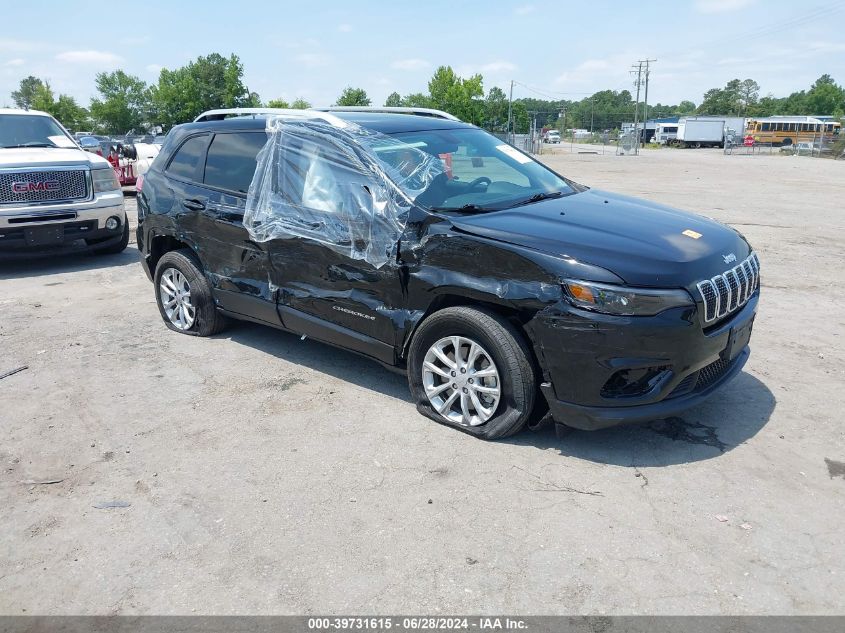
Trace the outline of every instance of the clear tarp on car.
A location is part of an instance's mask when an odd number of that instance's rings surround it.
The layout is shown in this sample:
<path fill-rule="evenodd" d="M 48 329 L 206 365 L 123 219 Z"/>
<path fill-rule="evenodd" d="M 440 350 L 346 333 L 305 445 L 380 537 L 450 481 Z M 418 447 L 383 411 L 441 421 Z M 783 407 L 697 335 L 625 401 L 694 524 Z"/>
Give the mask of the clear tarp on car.
<path fill-rule="evenodd" d="M 296 120 L 274 117 L 267 121 L 268 141 L 257 157 L 257 168 L 247 196 L 244 224 L 252 239 L 261 242 L 277 239 L 299 238 L 314 241 L 353 259 L 366 261 L 377 268 L 395 259 L 395 246 L 406 224 L 408 212 L 415 198 L 427 188 L 433 179 L 445 171 L 440 158 L 384 134 L 348 122 L 341 128 L 320 120 Z"/>

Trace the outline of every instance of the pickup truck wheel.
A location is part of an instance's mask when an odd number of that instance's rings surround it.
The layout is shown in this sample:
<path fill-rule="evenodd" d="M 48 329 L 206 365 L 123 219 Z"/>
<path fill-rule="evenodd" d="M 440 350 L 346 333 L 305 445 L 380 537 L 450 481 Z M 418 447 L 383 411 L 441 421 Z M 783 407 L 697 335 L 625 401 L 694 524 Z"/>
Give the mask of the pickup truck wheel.
<path fill-rule="evenodd" d="M 92 247 L 92 253 L 99 255 L 116 254 L 123 252 L 127 248 L 129 241 L 129 233 L 130 235 L 128 218 L 124 214 L 123 225 L 123 233 L 119 242 L 103 248 Z"/>
<path fill-rule="evenodd" d="M 161 316 L 168 328 L 179 333 L 196 336 L 208 336 L 218 333 L 225 327 L 226 319 L 216 308 L 209 285 L 194 254 L 186 249 L 169 252 L 162 256 L 157 265 L 154 277 L 154 285 L 157 303 Z"/>
<path fill-rule="evenodd" d="M 527 424 L 533 411 L 537 389 L 536 379 L 530 351 L 524 339 L 511 324 L 493 312 L 471 307 L 452 307 L 435 313 L 422 322 L 413 338 L 409 352 L 408 373 L 409 385 L 419 411 L 431 419 L 484 439 L 498 439 L 517 433 Z"/>

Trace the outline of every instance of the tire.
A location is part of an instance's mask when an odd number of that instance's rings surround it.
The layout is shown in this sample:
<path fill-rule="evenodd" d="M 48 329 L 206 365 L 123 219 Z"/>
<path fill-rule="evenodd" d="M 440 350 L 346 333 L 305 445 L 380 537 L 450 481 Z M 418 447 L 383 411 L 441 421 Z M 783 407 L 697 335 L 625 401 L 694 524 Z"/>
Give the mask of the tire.
<path fill-rule="evenodd" d="M 226 324 L 226 318 L 217 309 L 208 282 L 201 269 L 201 265 L 194 253 L 188 249 L 166 252 L 160 259 L 156 267 L 154 278 L 154 290 L 157 304 L 161 316 L 168 328 L 182 334 L 205 337 L 215 334 L 223 330 Z M 187 298 L 193 310 L 193 320 L 183 319 L 181 327 L 172 319 L 163 303 L 162 278 L 167 272 L 169 281 L 172 275 L 179 277 L 169 271 L 178 271 L 186 283 L 189 291 Z M 181 314 L 186 314 L 185 308 Z"/>
<path fill-rule="evenodd" d="M 129 228 L 129 224 L 127 216 L 124 213 L 123 226 L 123 232 L 120 241 L 109 246 L 100 248 L 94 247 L 90 248 L 92 253 L 98 255 L 102 255 L 117 254 L 123 252 L 128 246 L 130 233 Z"/>
<path fill-rule="evenodd" d="M 792 139 L 788 137 L 784 138 L 781 144 L 781 146 L 791 146 L 793 143 Z"/>
<path fill-rule="evenodd" d="M 534 410 L 537 393 L 537 377 L 531 351 L 523 336 L 508 322 L 496 313 L 485 309 L 469 307 L 452 307 L 436 312 L 424 320 L 415 333 L 411 342 L 408 360 L 408 374 L 409 386 L 419 412 L 439 423 L 453 427 L 482 439 L 491 440 L 503 438 L 519 432 L 529 421 Z M 441 415 L 432 403 L 426 390 L 426 380 L 423 367 L 434 346 L 451 337 L 457 337 L 478 344 L 497 370 L 496 385 L 499 390 L 499 399 L 490 418 L 479 423 L 481 415 L 477 409 L 474 423 L 459 422 Z M 481 378 L 474 389 L 481 387 L 481 382 L 492 379 Z M 459 390 L 446 388 L 445 393 L 459 392 Z M 490 397 L 476 393 L 476 399 Z M 460 408 L 460 399 L 451 406 Z M 444 384 L 436 384 L 433 388 L 442 387 Z M 470 367 L 469 377 L 475 371 Z M 469 357 L 470 352 L 461 352 Z M 444 382 L 452 382 L 448 377 Z"/>

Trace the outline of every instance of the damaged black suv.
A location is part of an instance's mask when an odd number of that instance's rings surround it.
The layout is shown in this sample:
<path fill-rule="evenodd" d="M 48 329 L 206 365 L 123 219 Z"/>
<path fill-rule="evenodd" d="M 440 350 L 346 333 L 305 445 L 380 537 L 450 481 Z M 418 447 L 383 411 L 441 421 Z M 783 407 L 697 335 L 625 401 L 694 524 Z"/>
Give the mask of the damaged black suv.
<path fill-rule="evenodd" d="M 741 371 L 749 354 L 748 344 L 759 297 L 759 260 L 740 233 L 714 221 L 663 206 L 584 187 L 563 178 L 529 156 L 480 129 L 438 112 L 416 114 L 376 111 L 214 111 L 173 129 L 143 182 L 139 184 L 137 240 L 144 268 L 153 283 L 160 314 L 169 329 L 203 337 L 221 331 L 228 317 L 254 321 L 345 348 L 405 371 L 420 413 L 488 440 L 511 435 L 549 412 L 557 423 L 587 430 L 666 417 L 698 403 Z"/>

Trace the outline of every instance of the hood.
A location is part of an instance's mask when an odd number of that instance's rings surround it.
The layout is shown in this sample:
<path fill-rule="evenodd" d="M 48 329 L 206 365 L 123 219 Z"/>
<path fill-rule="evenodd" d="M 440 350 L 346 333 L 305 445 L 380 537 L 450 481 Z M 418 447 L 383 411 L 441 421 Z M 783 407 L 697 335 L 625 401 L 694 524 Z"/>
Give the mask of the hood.
<path fill-rule="evenodd" d="M 588 190 L 562 198 L 548 200 L 512 209 L 451 219 L 456 230 L 530 248 L 597 266 L 611 271 L 632 286 L 657 287 L 686 287 L 730 268 L 731 253 L 738 263 L 749 254 L 750 248 L 744 238 L 735 230 L 713 220 L 647 201 L 596 190 Z"/>
<path fill-rule="evenodd" d="M 100 156 L 86 152 L 77 148 L 0 148 L 0 168 L 27 168 L 61 166 L 103 167 L 109 164 L 107 160 Z"/>

